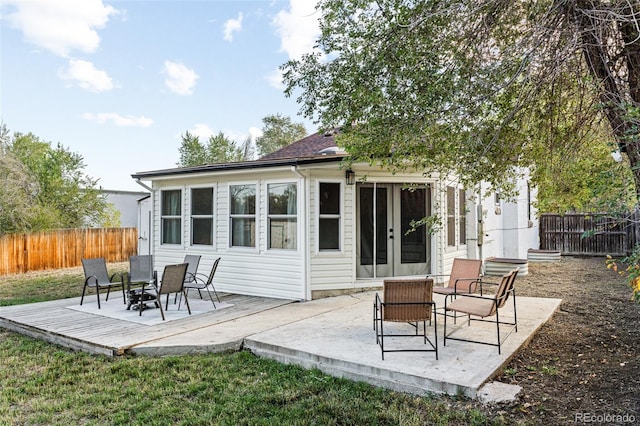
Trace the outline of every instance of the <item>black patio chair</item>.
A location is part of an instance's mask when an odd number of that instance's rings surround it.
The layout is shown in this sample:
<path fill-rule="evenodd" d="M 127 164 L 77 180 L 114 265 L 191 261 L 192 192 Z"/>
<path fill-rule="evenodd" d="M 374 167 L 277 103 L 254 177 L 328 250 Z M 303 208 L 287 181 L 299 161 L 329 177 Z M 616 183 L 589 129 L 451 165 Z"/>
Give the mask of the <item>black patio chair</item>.
<path fill-rule="evenodd" d="M 156 302 L 159 307 L 163 321 L 165 320 L 165 316 L 164 311 L 169 309 L 169 295 L 173 293 L 181 295 L 180 299 L 181 301 L 184 294 L 184 296 L 189 315 L 191 315 L 191 312 L 186 291 L 184 287 L 185 278 L 188 265 L 189 264 L 183 263 L 182 264 L 170 265 L 165 266 L 162 276 L 161 281 L 155 285 Z M 162 295 L 166 295 L 166 304 L 163 310 L 161 298 Z M 180 304 L 178 304 L 178 311 L 180 308 Z"/>
<path fill-rule="evenodd" d="M 203 297 L 201 291 L 204 290 L 208 293 L 213 305 L 214 309 L 216 309 L 215 303 L 211 294 L 211 289 L 217 298 L 219 304 L 221 302 L 213 283 L 213 279 L 219 263 L 221 259 L 219 256 L 214 262 L 212 266 L 211 270 L 208 276 L 200 273 L 196 273 L 194 281 L 189 282 L 185 282 L 185 287 L 187 290 L 192 289 L 196 289 L 199 293 L 201 300 Z"/>
<path fill-rule="evenodd" d="M 122 274 L 115 273 L 109 276 L 104 258 L 91 258 L 89 259 L 81 259 L 85 278 L 80 305 L 82 305 L 87 287 L 88 288 L 96 288 L 97 301 L 99 310 L 101 308 L 100 297 L 100 288 L 106 288 L 107 290 L 105 301 L 107 301 L 112 287 L 121 286 L 123 298 L 123 303 L 126 304 L 124 280 Z M 119 281 L 115 280 L 119 277 Z"/>
<path fill-rule="evenodd" d="M 154 292 L 153 285 L 157 279 L 157 275 L 153 268 L 153 255 L 134 255 L 130 257 L 130 267 L 127 276 L 127 310 L 132 308 L 141 310 L 145 308 L 145 302 L 155 300 L 155 294 L 148 294 Z M 136 284 L 140 287 L 135 288 Z"/>

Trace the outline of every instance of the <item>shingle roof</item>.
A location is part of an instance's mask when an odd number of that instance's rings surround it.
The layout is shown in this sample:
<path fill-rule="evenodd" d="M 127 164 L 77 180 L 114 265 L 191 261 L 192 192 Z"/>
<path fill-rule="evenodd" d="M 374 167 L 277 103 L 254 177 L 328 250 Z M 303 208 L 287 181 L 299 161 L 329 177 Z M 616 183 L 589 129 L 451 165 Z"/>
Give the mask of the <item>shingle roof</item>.
<path fill-rule="evenodd" d="M 261 157 L 260 160 L 270 160 L 290 158 L 299 158 L 316 157 L 325 154 L 336 154 L 343 153 L 338 150 L 334 140 L 334 132 L 326 132 L 324 133 L 316 133 L 308 136 L 285 147 L 279 150 Z M 329 148 L 336 148 L 336 150 L 323 151 Z"/>

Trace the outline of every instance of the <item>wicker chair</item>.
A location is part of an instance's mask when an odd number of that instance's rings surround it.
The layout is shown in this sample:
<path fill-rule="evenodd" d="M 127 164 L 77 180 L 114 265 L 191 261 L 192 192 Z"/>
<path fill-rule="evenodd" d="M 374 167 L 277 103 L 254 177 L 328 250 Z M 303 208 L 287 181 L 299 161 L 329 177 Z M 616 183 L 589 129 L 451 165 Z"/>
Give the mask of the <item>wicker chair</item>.
<path fill-rule="evenodd" d="M 450 275 L 431 275 L 427 278 L 445 276 L 449 277 L 446 287 L 435 286 L 433 292 L 445 295 L 455 293 L 474 293 L 480 280 L 482 265 L 482 260 L 476 259 L 471 259 L 455 258 L 452 267 Z"/>
<path fill-rule="evenodd" d="M 432 299 L 433 293 L 433 279 L 402 280 L 396 279 L 385 279 L 383 285 L 383 300 L 376 292 L 374 306 L 374 327 L 376 334 L 376 342 L 380 345 L 383 361 L 385 352 L 435 352 L 436 360 L 438 359 L 437 335 L 436 328 L 435 304 Z M 392 349 L 385 348 L 385 338 L 408 337 L 417 337 L 422 337 L 424 346 L 419 347 L 415 346 L 408 347 L 404 345 L 400 348 Z M 409 323 L 416 329 L 412 334 L 396 333 L 385 333 L 384 322 Z M 433 327 L 433 340 L 427 336 L 427 320 Z M 420 323 L 422 323 L 422 333 L 420 333 Z"/>
<path fill-rule="evenodd" d="M 448 340 L 456 340 L 489 345 L 498 346 L 498 353 L 501 354 L 501 343 L 502 345 L 500 325 L 511 325 L 511 330 L 504 338 L 505 340 L 514 329 L 517 333 L 517 325 L 516 302 L 514 282 L 518 272 L 518 268 L 503 276 L 500 282 L 496 284 L 497 288 L 494 296 L 486 296 L 470 294 L 450 294 L 445 297 L 445 313 L 459 313 L 466 314 L 468 318 L 467 325 L 470 325 L 472 320 L 477 321 L 492 322 L 496 324 L 497 339 L 497 343 L 456 337 L 451 336 L 465 324 L 455 327 L 451 332 L 447 333 L 447 319 L 448 315 L 445 315 L 444 330 L 444 346 Z M 501 321 L 499 313 L 501 308 L 505 306 L 506 302 L 511 295 L 513 302 L 513 322 L 507 321 Z M 483 285 L 491 285 L 494 283 L 483 282 Z"/>

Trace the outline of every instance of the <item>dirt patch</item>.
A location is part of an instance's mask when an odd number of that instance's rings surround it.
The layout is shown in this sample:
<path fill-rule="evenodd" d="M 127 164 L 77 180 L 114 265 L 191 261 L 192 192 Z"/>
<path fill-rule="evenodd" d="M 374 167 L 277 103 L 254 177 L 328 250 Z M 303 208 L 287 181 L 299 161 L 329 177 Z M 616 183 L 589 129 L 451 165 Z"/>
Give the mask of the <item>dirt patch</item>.
<path fill-rule="evenodd" d="M 638 352 L 640 341 L 639 323 L 640 306 L 630 301 L 630 289 L 618 274 L 606 269 L 604 258 L 578 258 L 572 257 L 553 263 L 529 263 L 529 274 L 516 280 L 517 295 L 526 296 L 560 298 L 562 303 L 558 312 L 538 332 L 527 347 L 520 351 L 496 380 L 521 386 L 523 391 L 517 402 L 508 407 L 485 407 L 481 409 L 493 416 L 503 417 L 509 422 L 522 422 L 536 424 L 572 424 L 586 422 L 598 424 L 640 424 L 640 359 Z"/>

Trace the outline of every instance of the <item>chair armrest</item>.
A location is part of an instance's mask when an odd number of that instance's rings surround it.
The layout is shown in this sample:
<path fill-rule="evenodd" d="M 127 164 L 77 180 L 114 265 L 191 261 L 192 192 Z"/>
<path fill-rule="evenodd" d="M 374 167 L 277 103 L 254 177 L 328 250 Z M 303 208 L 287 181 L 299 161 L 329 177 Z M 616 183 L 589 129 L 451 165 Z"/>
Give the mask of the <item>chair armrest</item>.
<path fill-rule="evenodd" d="M 455 280 L 454 285 L 454 293 L 458 293 L 458 288 L 457 290 L 458 283 L 459 281 L 468 282 L 470 283 L 470 286 L 473 282 L 480 283 L 481 295 L 482 293 L 482 282 L 481 278 L 475 277 L 470 277 L 468 278 L 459 278 Z M 462 294 L 467 294 L 471 292 L 466 292 L 464 293 L 459 293 Z"/>
<path fill-rule="evenodd" d="M 117 274 L 118 275 L 120 279 L 121 284 L 125 285 L 124 284 L 124 280 L 123 275 L 124 275 L 129 273 L 118 273 L 116 272 L 110 276 L 109 281 L 112 283 L 114 283 L 114 276 L 115 278 Z"/>

